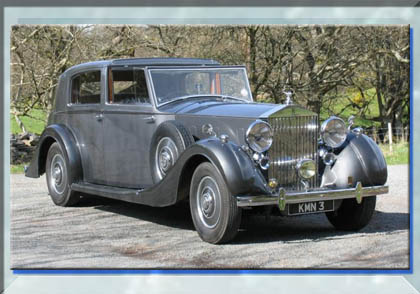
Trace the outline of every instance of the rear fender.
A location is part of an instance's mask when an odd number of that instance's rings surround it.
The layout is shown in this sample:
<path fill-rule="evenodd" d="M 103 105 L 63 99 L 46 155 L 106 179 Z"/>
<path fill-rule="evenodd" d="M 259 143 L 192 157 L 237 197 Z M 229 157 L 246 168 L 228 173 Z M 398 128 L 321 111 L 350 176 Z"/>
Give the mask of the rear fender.
<path fill-rule="evenodd" d="M 32 160 L 25 172 L 25 176 L 33 178 L 39 178 L 45 171 L 45 164 L 49 148 L 54 142 L 58 142 L 64 152 L 67 159 L 69 176 L 72 180 L 83 179 L 83 174 L 80 153 L 74 136 L 68 128 L 60 124 L 54 124 L 47 127 L 42 134 L 36 149 Z"/>

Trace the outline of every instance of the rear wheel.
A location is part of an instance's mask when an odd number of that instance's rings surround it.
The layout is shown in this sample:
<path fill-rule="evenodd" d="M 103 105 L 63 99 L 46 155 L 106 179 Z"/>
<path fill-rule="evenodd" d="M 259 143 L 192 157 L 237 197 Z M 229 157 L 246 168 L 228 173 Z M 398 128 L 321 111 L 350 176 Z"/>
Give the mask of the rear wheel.
<path fill-rule="evenodd" d="M 345 199 L 342 203 L 338 210 L 331 212 L 327 212 L 326 215 L 331 224 L 337 229 L 342 230 L 352 231 L 356 231 L 361 229 L 367 225 L 371 219 L 375 209 L 376 203 L 376 196 L 371 196 L 362 199 L 361 205 L 357 203 L 356 199 Z"/>
<path fill-rule="evenodd" d="M 56 205 L 61 206 L 68 206 L 76 204 L 80 200 L 80 196 L 75 192 L 70 190 L 71 180 L 68 168 L 67 158 L 62 149 L 60 145 L 56 142 L 51 145 L 48 152 L 47 156 L 46 165 L 46 174 L 47 184 L 50 196 L 52 200 Z"/>
<path fill-rule="evenodd" d="M 241 209 L 237 207 L 236 199 L 231 194 L 224 179 L 217 169 L 210 162 L 204 162 L 197 167 L 193 175 L 190 190 L 190 209 L 194 225 L 201 239 L 207 242 L 215 244 L 224 243 L 233 239 L 237 235 L 241 220 Z"/>

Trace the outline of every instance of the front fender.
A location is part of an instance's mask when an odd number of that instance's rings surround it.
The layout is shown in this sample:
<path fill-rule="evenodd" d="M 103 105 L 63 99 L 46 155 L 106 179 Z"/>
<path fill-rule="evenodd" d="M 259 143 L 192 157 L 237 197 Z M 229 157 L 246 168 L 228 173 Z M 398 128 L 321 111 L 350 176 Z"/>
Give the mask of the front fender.
<path fill-rule="evenodd" d="M 207 161 L 215 165 L 226 181 L 230 191 L 233 195 L 260 194 L 269 194 L 264 177 L 261 172 L 257 169 L 250 157 L 237 145 L 231 142 L 224 143 L 217 138 L 209 138 L 197 142 L 188 147 L 180 156 L 174 165 L 160 182 L 153 186 L 142 191 L 141 194 L 141 203 L 153 206 L 169 206 L 183 199 L 188 195 L 191 178 L 196 167 L 202 162 Z"/>
<path fill-rule="evenodd" d="M 336 161 L 332 167 L 327 167 L 324 172 L 322 179 L 322 186 L 328 186 L 333 185 L 339 188 L 345 188 L 350 186 L 354 186 L 360 181 L 364 187 L 369 186 L 385 185 L 387 178 L 387 166 L 382 152 L 378 145 L 370 138 L 364 134 L 357 136 L 353 133 L 349 133 L 344 147 L 338 155 Z"/>
<path fill-rule="evenodd" d="M 198 154 L 205 157 L 216 166 L 224 178 L 232 194 L 237 195 L 251 193 L 269 193 L 265 179 L 261 172 L 256 166 L 247 153 L 239 146 L 232 142 L 228 142 L 224 143 L 216 137 L 199 141 L 186 150 L 184 154 L 186 158 L 186 161 Z"/>
<path fill-rule="evenodd" d="M 55 142 L 59 143 L 65 153 L 67 159 L 69 176 L 73 179 L 80 179 L 83 175 L 79 150 L 74 136 L 68 128 L 60 124 L 54 124 L 49 126 L 43 131 L 31 162 L 25 172 L 25 176 L 33 178 L 37 178 L 45 172 L 45 164 L 49 147 Z"/>

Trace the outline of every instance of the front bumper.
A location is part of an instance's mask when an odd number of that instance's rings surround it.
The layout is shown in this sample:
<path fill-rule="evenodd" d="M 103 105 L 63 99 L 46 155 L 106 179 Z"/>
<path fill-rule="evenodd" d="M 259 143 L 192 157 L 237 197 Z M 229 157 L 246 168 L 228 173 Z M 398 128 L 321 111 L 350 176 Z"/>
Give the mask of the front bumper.
<path fill-rule="evenodd" d="M 389 192 L 388 186 L 378 186 L 362 187 L 362 183 L 358 182 L 355 188 L 333 189 L 323 188 L 300 192 L 288 192 L 281 187 L 278 192 L 273 195 L 247 196 L 237 196 L 237 203 L 238 207 L 262 206 L 267 205 L 277 205 L 281 211 L 285 210 L 287 204 L 303 203 L 308 202 L 316 201 L 337 200 L 342 199 L 355 198 L 359 204 L 362 202 L 363 197 L 384 194 Z"/>

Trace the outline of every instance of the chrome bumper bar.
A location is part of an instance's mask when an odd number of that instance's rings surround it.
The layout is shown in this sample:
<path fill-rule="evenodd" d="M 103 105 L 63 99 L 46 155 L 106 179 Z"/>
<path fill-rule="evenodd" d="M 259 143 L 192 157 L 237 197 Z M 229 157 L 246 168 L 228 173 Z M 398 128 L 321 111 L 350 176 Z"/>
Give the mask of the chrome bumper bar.
<path fill-rule="evenodd" d="M 267 205 L 278 205 L 279 209 L 283 211 L 286 207 L 286 204 L 305 203 L 305 202 L 318 201 L 334 200 L 352 198 L 356 198 L 358 204 L 362 202 L 363 197 L 369 196 L 373 196 L 381 194 L 385 194 L 389 192 L 388 186 L 378 186 L 362 187 L 362 183 L 358 182 L 355 188 L 333 189 L 324 188 L 302 192 L 287 192 L 282 188 L 274 195 L 246 196 L 237 196 L 237 203 L 238 207 L 262 206 Z"/>

